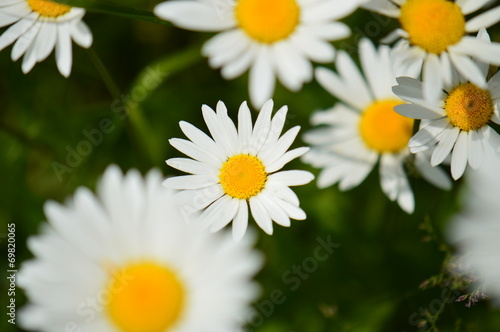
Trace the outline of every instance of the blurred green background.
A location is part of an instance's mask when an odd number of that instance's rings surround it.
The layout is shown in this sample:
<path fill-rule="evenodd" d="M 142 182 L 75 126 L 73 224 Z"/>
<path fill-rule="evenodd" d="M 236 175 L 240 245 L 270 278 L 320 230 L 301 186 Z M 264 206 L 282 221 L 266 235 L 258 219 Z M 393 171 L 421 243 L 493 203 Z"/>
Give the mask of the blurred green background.
<path fill-rule="evenodd" d="M 181 155 L 166 142 L 172 137 L 183 137 L 177 123 L 183 119 L 205 130 L 200 111 L 202 103 L 214 107 L 219 99 L 225 101 L 234 120 L 239 106 L 247 98 L 247 74 L 230 82 L 222 79 L 218 71 L 210 69 L 199 53 L 200 46 L 211 34 L 184 31 L 173 27 L 116 16 L 89 12 L 84 19 L 94 34 L 94 43 L 90 51 L 74 46 L 73 74 L 66 80 L 58 73 L 53 55 L 26 75 L 22 74 L 20 64 L 10 61 L 10 47 L 0 53 L 0 203 L 0 257 L 6 257 L 7 250 L 5 242 L 8 223 L 16 223 L 17 266 L 32 255 L 25 247 L 26 237 L 37 233 L 44 218 L 42 207 L 47 199 L 62 201 L 79 186 L 93 187 L 108 164 L 115 163 L 125 170 L 136 168 L 144 172 L 154 167 L 161 169 L 165 175 L 180 174 L 165 165 L 164 159 Z M 342 193 L 335 187 L 319 191 L 314 183 L 295 189 L 308 216 L 307 221 L 294 221 L 288 230 L 275 225 L 275 234 L 271 237 L 260 231 L 259 249 L 266 254 L 266 265 L 257 278 L 263 287 L 262 297 L 255 304 L 257 312 L 248 329 L 262 332 L 385 331 L 500 331 L 500 314 L 486 300 L 468 309 L 461 303 L 441 303 L 453 296 L 443 282 L 424 290 L 418 286 L 431 277 L 440 274 L 447 250 L 443 236 L 449 217 L 458 210 L 460 182 L 455 183 L 452 192 L 444 192 L 413 176 L 410 180 L 416 196 L 416 212 L 409 217 L 385 197 L 380 190 L 378 172 L 374 171 L 364 183 L 354 190 Z M 288 91 L 278 84 L 274 99 L 276 108 L 289 105 L 289 115 L 286 128 L 301 124 L 303 132 L 310 128 L 308 119 L 313 111 L 331 106 L 336 100 L 313 81 L 296 94 Z M 376 41 L 398 25 L 393 20 L 360 10 L 344 20 L 353 28 L 352 38 L 334 43 L 339 49 L 346 49 L 357 59 L 356 46 L 360 37 L 366 36 Z M 23 331 L 7 322 L 6 310 L 7 300 L 6 259 L 3 258 L 0 287 L 2 312 L 0 331 Z M 311 258 L 320 242 L 330 241 L 340 244 L 326 260 L 312 264 Z M 65 165 L 80 143 L 80 148 L 91 147 L 87 156 L 70 159 L 74 166 L 56 173 L 54 162 Z M 121 5 L 151 10 L 157 2 L 142 0 L 122 0 Z M 146 87 L 140 75 L 152 71 L 168 73 L 164 81 L 160 78 Z M 434 325 L 418 327 L 427 310 L 431 315 L 444 308 Z M 102 126 L 104 120 L 107 130 L 94 143 L 86 136 Z M 500 41 L 499 25 L 489 30 L 493 40 Z M 288 168 L 304 168 L 318 173 L 295 160 Z M 26 299 L 19 289 L 16 296 L 18 308 Z M 132 105 L 128 116 L 124 111 L 128 101 L 141 101 Z M 298 140 L 294 146 L 304 145 Z"/>

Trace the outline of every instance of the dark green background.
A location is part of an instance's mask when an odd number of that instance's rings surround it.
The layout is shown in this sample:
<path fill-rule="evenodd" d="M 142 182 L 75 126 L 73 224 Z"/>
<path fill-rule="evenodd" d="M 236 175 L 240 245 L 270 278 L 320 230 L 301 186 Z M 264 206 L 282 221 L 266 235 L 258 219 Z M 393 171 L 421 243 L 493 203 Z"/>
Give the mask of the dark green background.
<path fill-rule="evenodd" d="M 178 126 L 179 120 L 186 120 L 205 130 L 200 109 L 202 103 L 214 107 L 219 99 L 225 102 L 233 119 L 241 102 L 247 99 L 247 74 L 233 81 L 224 81 L 218 72 L 209 68 L 205 59 L 197 55 L 199 47 L 211 34 L 184 31 L 173 27 L 99 13 L 87 13 L 85 20 L 95 35 L 91 51 L 74 46 L 73 73 L 67 80 L 57 72 L 53 54 L 26 75 L 21 74 L 20 63 L 10 61 L 11 47 L 0 52 L 0 242 L 1 258 L 6 256 L 5 238 L 8 223 L 16 223 L 17 265 L 31 256 L 25 246 L 26 237 L 37 233 L 43 218 L 42 205 L 48 198 L 61 201 L 81 185 L 93 187 L 108 164 L 115 163 L 124 169 L 137 168 L 144 172 L 155 166 L 165 174 L 179 174 L 165 165 L 164 159 L 181 155 L 166 142 L 170 137 L 183 137 Z M 419 310 L 436 307 L 442 297 L 443 285 L 423 290 L 418 287 L 425 280 L 440 273 L 445 253 L 443 249 L 443 233 L 451 214 L 459 210 L 458 197 L 460 183 L 455 183 L 452 192 L 443 192 L 412 175 L 411 182 L 416 198 L 416 212 L 410 216 L 388 200 L 380 190 L 378 172 L 374 171 L 359 188 L 343 193 L 334 187 L 319 191 L 314 183 L 296 189 L 309 219 L 305 221 L 294 221 L 289 229 L 276 226 L 272 238 L 261 231 L 258 246 L 266 255 L 266 265 L 257 278 L 264 288 L 257 305 L 262 315 L 262 325 L 257 316 L 252 327 L 261 332 L 378 331 L 417 331 L 416 321 L 422 317 Z M 145 135 L 138 134 L 135 120 L 120 118 L 120 95 L 130 94 L 140 72 L 152 63 L 172 56 L 191 48 L 181 59 L 194 59 L 187 69 L 175 71 L 140 104 L 144 121 Z M 442 331 L 500 331 L 500 314 L 486 301 L 467 309 L 462 302 L 447 304 L 435 325 Z M 289 105 L 289 115 L 286 128 L 301 124 L 303 131 L 310 128 L 308 120 L 313 111 L 331 106 L 337 101 L 313 81 L 296 94 L 288 91 L 278 84 L 274 99 L 277 107 Z M 353 28 L 353 37 L 334 44 L 340 49 L 347 49 L 357 60 L 356 45 L 362 35 L 377 41 L 398 26 L 396 21 L 360 10 L 345 20 Z M 69 149 L 75 149 L 86 138 L 82 132 L 95 130 L 103 119 L 110 119 L 114 130 L 103 135 L 102 143 L 92 148 L 92 152 L 59 181 L 53 168 L 54 161 L 64 164 Z M 339 247 L 313 271 L 301 277 L 293 270 L 314 255 L 319 238 L 339 243 Z M 7 332 L 22 330 L 7 323 L 6 309 L 7 301 L 4 260 L 2 264 L 0 330 Z M 122 5 L 150 10 L 155 6 L 155 1 L 127 0 Z M 500 28 L 496 26 L 490 30 L 493 40 L 500 41 Z M 19 289 L 16 296 L 18 306 L 26 300 Z M 309 168 L 295 160 L 288 168 Z M 269 301 L 282 294 L 272 308 Z M 424 224 L 433 229 L 430 233 L 422 228 Z M 303 145 L 299 139 L 293 146 Z"/>

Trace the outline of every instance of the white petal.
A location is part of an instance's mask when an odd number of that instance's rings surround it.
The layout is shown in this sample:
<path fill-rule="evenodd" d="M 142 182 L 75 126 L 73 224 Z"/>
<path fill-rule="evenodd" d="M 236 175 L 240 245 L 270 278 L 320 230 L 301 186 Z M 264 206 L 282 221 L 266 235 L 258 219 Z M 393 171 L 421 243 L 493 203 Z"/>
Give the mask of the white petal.
<path fill-rule="evenodd" d="M 28 31 L 19 37 L 12 50 L 11 57 L 13 61 L 17 61 L 28 49 L 35 41 L 39 31 L 42 24 L 41 22 L 37 21 L 32 25 L 31 25 Z M 6 34 L 9 31 L 7 30 Z"/>
<path fill-rule="evenodd" d="M 471 130 L 469 132 L 467 146 L 468 158 L 468 162 L 472 169 L 477 169 L 481 166 L 483 159 L 483 136 L 481 130 Z"/>
<path fill-rule="evenodd" d="M 242 239 L 246 231 L 248 223 L 248 205 L 246 201 L 244 200 L 239 200 L 239 206 L 238 211 L 233 221 L 232 228 L 232 232 L 234 240 L 238 242 Z"/>
<path fill-rule="evenodd" d="M 290 170 L 286 171 L 283 171 L 269 175 L 268 181 L 272 181 L 285 186 L 297 186 L 306 184 L 310 182 L 314 179 L 314 175 L 308 171 L 300 170 Z"/>
<path fill-rule="evenodd" d="M 443 109 L 437 109 L 442 112 L 436 112 L 436 110 L 433 110 L 426 107 L 415 104 L 403 104 L 395 106 L 394 110 L 398 113 L 406 117 L 414 119 L 438 119 L 443 117 L 445 113 Z"/>
<path fill-rule="evenodd" d="M 500 21 L 500 6 L 489 10 L 473 18 L 466 23 L 466 32 L 475 32 L 483 28 L 488 28 L 492 26 Z"/>
<path fill-rule="evenodd" d="M 249 199 L 251 212 L 253 217 L 260 228 L 269 235 L 273 235 L 273 226 L 272 221 L 264 206 L 260 201 L 259 196 L 255 196 Z"/>
<path fill-rule="evenodd" d="M 67 24 L 58 24 L 57 29 L 58 39 L 56 45 L 56 58 L 57 66 L 61 74 L 65 77 L 69 77 L 71 72 L 72 62 L 72 44 L 70 34 L 70 25 L 66 23 Z"/>
<path fill-rule="evenodd" d="M 391 2 L 387 0 L 372 0 L 365 3 L 361 7 L 376 12 L 383 15 L 395 18 L 398 18 L 400 15 L 400 9 L 395 5 Z"/>
<path fill-rule="evenodd" d="M 284 155 L 274 162 L 268 166 L 266 166 L 266 171 L 269 173 L 273 173 L 279 170 L 292 160 L 297 158 L 303 155 L 307 152 L 309 151 L 309 147 L 300 147 L 302 148 L 297 148 L 289 151 L 284 154 Z"/>
<path fill-rule="evenodd" d="M 8 28 L 0 37 L 0 50 L 2 50 L 6 47 L 10 45 L 15 41 L 22 35 L 28 32 L 32 26 L 36 23 L 36 19 L 37 15 L 33 14 L 28 17 L 17 22 L 13 25 Z M 34 36 L 30 36 L 30 40 L 34 38 Z"/>
<path fill-rule="evenodd" d="M 457 70 L 466 78 L 472 82 L 480 87 L 486 87 L 486 80 L 481 71 L 474 61 L 467 56 L 461 55 L 455 52 L 449 52 L 450 59 L 454 65 Z M 457 45 L 453 46 L 457 48 Z"/>
<path fill-rule="evenodd" d="M 443 83 L 442 79 L 440 76 L 441 71 L 440 66 L 440 62 L 438 56 L 434 54 L 429 54 L 427 59 L 425 60 L 423 70 L 423 95 L 426 100 L 431 102 L 438 101 L 440 98 L 442 93 Z"/>
<path fill-rule="evenodd" d="M 449 154 L 455 144 L 460 133 L 460 129 L 457 127 L 453 127 L 450 129 L 446 129 L 446 131 L 442 133 L 442 137 L 439 141 L 432 155 L 431 160 L 431 164 L 433 167 L 442 163 Z"/>
<path fill-rule="evenodd" d="M 460 6 L 464 15 L 467 15 L 476 11 L 485 6 L 487 2 L 492 1 L 490 0 L 457 0 L 456 2 L 458 6 Z"/>
<path fill-rule="evenodd" d="M 207 175 L 185 175 L 179 176 L 169 178 L 164 181 L 164 186 L 171 188 L 180 190 L 181 189 L 195 189 L 207 187 L 217 183 L 217 181 L 213 176 Z"/>
<path fill-rule="evenodd" d="M 229 224 L 233 219 L 236 215 L 239 210 L 241 200 L 233 198 L 230 198 L 227 203 L 224 203 L 216 215 L 214 222 L 210 222 L 210 232 L 216 232 L 220 230 Z M 219 199 L 216 203 L 226 198 L 224 197 Z M 246 206 L 246 201 L 243 200 L 243 204 L 244 202 Z M 207 210 L 211 208 L 211 205 Z"/>
<path fill-rule="evenodd" d="M 460 134 L 453 150 L 451 162 L 451 171 L 452 177 L 456 180 L 460 178 L 463 174 L 467 165 L 468 156 L 467 149 L 467 142 L 468 138 L 467 137 L 468 133 L 463 130 Z"/>
<path fill-rule="evenodd" d="M 259 51 L 255 62 L 250 70 L 249 79 L 249 90 L 251 102 L 255 107 L 260 108 L 267 100 L 271 98 L 274 92 L 276 78 L 274 72 L 274 65 L 271 61 L 271 57 L 269 53 L 269 49 L 263 45 Z"/>
<path fill-rule="evenodd" d="M 82 21 L 81 21 L 76 24 L 74 24 L 71 28 L 71 36 L 75 43 L 84 48 L 89 48 L 92 44 L 93 40 L 93 36 L 91 31 L 87 25 Z"/>
<path fill-rule="evenodd" d="M 427 125 L 423 127 L 410 139 L 409 146 L 410 148 L 422 146 L 427 145 L 431 145 L 435 143 L 438 135 L 442 133 L 448 126 L 451 126 L 447 117 L 442 119 L 433 121 Z"/>
<path fill-rule="evenodd" d="M 167 2 L 162 2 L 154 8 L 154 14 L 163 19 L 167 20 L 180 27 L 185 29 L 199 31 L 221 31 L 233 27 L 235 23 L 233 16 L 223 12 L 224 11 L 217 11 L 216 5 L 194 1 L 171 1 Z"/>
<path fill-rule="evenodd" d="M 500 43 L 492 43 L 487 40 L 483 40 L 478 38 L 468 36 L 464 36 L 461 41 L 457 44 L 451 47 L 451 53 L 459 53 L 463 55 L 471 56 L 475 58 L 480 61 L 490 64 L 500 65 Z M 486 77 L 482 75 L 483 79 Z M 460 68 L 456 68 L 460 71 Z"/>

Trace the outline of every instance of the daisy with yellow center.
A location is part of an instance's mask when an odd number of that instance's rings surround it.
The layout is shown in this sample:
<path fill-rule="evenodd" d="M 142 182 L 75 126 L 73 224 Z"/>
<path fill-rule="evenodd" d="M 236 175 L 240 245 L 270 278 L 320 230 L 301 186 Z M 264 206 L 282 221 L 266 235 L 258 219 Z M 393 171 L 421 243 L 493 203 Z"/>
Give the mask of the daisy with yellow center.
<path fill-rule="evenodd" d="M 474 63 L 473 58 L 489 64 L 500 65 L 500 43 L 489 43 L 469 35 L 491 26 L 500 21 L 500 6 L 486 11 L 470 19 L 465 18 L 484 7 L 490 0 L 396 0 L 372 0 L 362 6 L 363 7 L 400 20 L 401 27 L 389 35 L 384 41 L 390 42 L 402 38 L 396 45 L 397 53 L 403 63 L 408 64 L 419 64 L 423 62 L 422 74 L 423 80 L 431 82 L 428 90 L 424 90 L 424 95 L 428 98 L 434 98 L 439 89 L 431 89 L 430 86 L 448 84 L 452 81 L 452 67 L 456 68 L 461 74 L 476 85 L 484 85 L 485 83 L 479 68 Z"/>
<path fill-rule="evenodd" d="M 233 235 L 236 240 L 240 240 L 246 232 L 248 221 L 248 206 L 257 224 L 268 234 L 273 234 L 273 221 L 282 226 L 290 227 L 290 219 L 304 220 L 307 216 L 299 206 L 299 199 L 289 187 L 307 184 L 314 178 L 310 172 L 299 170 L 280 171 L 284 165 L 307 152 L 308 148 L 302 147 L 287 151 L 292 144 L 301 127 L 296 126 L 280 137 L 287 116 L 287 106 L 283 107 L 271 118 L 273 103 L 271 99 L 263 106 L 253 127 L 251 113 L 245 101 L 241 106 L 238 115 L 238 129 L 229 117 L 224 103 L 218 102 L 216 112 L 204 104 L 202 108 L 203 116 L 212 138 L 187 122 L 180 122 L 180 127 L 189 140 L 175 138 L 170 140 L 171 145 L 191 158 L 174 158 L 167 160 L 167 164 L 191 175 L 173 177 L 166 180 L 164 186 L 182 191 L 177 194 L 177 203 L 181 205 L 185 214 L 213 232 L 217 232 L 233 221 Z"/>
<path fill-rule="evenodd" d="M 345 52 L 339 52 L 336 62 L 338 74 L 322 67 L 316 70 L 316 78 L 325 89 L 342 101 L 329 110 L 313 113 L 312 124 L 322 126 L 305 134 L 304 140 L 312 145 L 311 151 L 303 156 L 304 161 L 322 170 L 318 178 L 318 187 L 323 188 L 338 183 L 341 190 L 347 190 L 358 185 L 365 179 L 379 161 L 379 168 L 381 188 L 391 201 L 396 201 L 405 212 L 412 213 L 414 209 L 414 198 L 403 165 L 407 162 L 410 155 L 408 144 L 413 132 L 413 120 L 404 117 L 395 112 L 393 108 L 405 102 L 391 92 L 396 76 L 417 76 L 417 69 L 409 70 L 398 65 L 388 46 L 382 46 L 377 50 L 369 40 L 363 39 L 359 43 L 360 57 L 364 75 L 359 71 L 351 58 Z M 413 162 L 423 177 L 437 186 L 445 189 L 450 187 L 450 181 L 440 168 L 432 168 L 424 154 L 418 154 Z"/>
<path fill-rule="evenodd" d="M 276 78 L 288 89 L 295 92 L 300 90 L 303 84 L 310 81 L 313 75 L 311 62 L 328 63 L 334 60 L 335 50 L 329 41 L 342 39 L 350 36 L 350 30 L 346 25 L 336 21 L 355 11 L 364 0 L 321 0 L 317 1 L 299 0 L 192 0 L 183 1 L 175 0 L 161 3 L 155 9 L 156 15 L 180 27 L 188 30 L 221 32 L 205 44 L 202 51 L 209 59 L 210 67 L 221 68 L 221 73 L 224 78 L 230 80 L 240 76 L 249 69 L 249 89 L 250 99 L 255 108 L 260 108 L 274 93 Z"/>
<path fill-rule="evenodd" d="M 430 89 L 440 89 L 433 100 L 423 97 L 427 82 L 422 83 L 410 78 L 397 78 L 399 85 L 394 87 L 394 93 L 410 103 L 395 107 L 397 112 L 409 118 L 425 120 L 425 125 L 410 139 L 409 146 L 413 153 L 433 149 L 431 160 L 433 166 L 440 165 L 451 153 L 451 173 L 454 179 L 460 178 L 463 174 L 468 163 L 474 170 L 480 166 L 485 154 L 498 154 L 496 151 L 500 145 L 500 135 L 489 125 L 493 122 L 500 124 L 499 110 L 500 96 L 500 71 L 496 74 L 483 86 L 479 86 L 471 82 L 458 72 L 454 72 L 452 82 L 444 86 L 444 92 L 438 87 L 432 85 Z M 489 69 L 489 65 L 477 61 L 476 66 L 480 69 L 484 81 L 486 81 Z M 480 38 L 485 41 L 490 41 L 484 33 Z"/>
<path fill-rule="evenodd" d="M 18 275 L 18 283 L 26 292 L 29 302 L 19 313 L 19 323 L 24 329 L 48 332 L 56 331 L 107 332 L 181 332 L 236 331 L 241 328 L 250 305 L 257 295 L 256 286 L 251 280 L 262 264 L 261 254 L 252 249 L 254 237 L 249 235 L 236 244 L 231 235 L 202 232 L 187 225 L 176 205 L 172 204 L 174 192 L 161 186 L 162 175 L 157 171 L 152 171 L 144 178 L 135 170 L 125 175 L 115 166 L 110 166 L 99 183 L 97 197 L 85 188 L 79 189 L 72 200 L 65 206 L 50 201 L 44 206 L 48 221 L 41 235 L 29 239 L 28 244 L 36 258 L 23 264 Z"/>
<path fill-rule="evenodd" d="M 55 48 L 56 62 L 60 73 L 66 77 L 70 76 L 72 65 L 72 40 L 82 47 L 87 48 L 91 46 L 93 37 L 91 31 L 82 20 L 85 13 L 84 9 L 71 7 L 48 0 L 10 0 L 0 4 L 0 27 L 10 26 L 0 37 L 0 51 L 15 42 L 11 55 L 13 61 L 16 61 L 24 55 L 22 66 L 22 71 L 27 74 L 37 63 L 46 59 Z"/>

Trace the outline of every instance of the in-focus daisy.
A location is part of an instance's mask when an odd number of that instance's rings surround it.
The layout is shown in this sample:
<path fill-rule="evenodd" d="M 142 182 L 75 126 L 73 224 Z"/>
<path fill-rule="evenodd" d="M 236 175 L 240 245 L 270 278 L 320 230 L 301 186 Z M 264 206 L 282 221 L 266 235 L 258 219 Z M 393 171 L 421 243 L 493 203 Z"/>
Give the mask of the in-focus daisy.
<path fill-rule="evenodd" d="M 161 173 L 152 170 L 144 179 L 136 170 L 123 175 L 116 165 L 108 168 L 99 184 L 97 197 L 85 188 L 78 189 L 74 197 L 63 205 L 53 202 L 46 203 L 45 208 L 48 224 L 44 225 L 42 234 L 28 239 L 28 245 L 35 258 L 23 264 L 18 276 L 19 285 L 26 291 L 29 302 L 19 313 L 20 324 L 26 329 L 40 331 L 123 332 L 153 332 L 234 331 L 241 327 L 241 315 L 247 317 L 250 302 L 255 299 L 258 289 L 251 279 L 263 263 L 261 255 L 252 249 L 253 241 L 251 236 L 236 244 L 230 234 L 211 234 L 190 228 L 182 218 L 177 208 L 172 202 L 173 191 L 161 186 Z"/>
<path fill-rule="evenodd" d="M 465 175 L 466 185 L 463 199 L 464 207 L 462 212 L 453 218 L 448 227 L 448 239 L 457 246 L 458 255 L 461 259 L 464 273 L 477 278 L 477 286 L 483 287 L 496 303 L 500 304 L 500 260 L 500 226 L 499 217 L 500 197 L 498 193 L 500 186 L 500 178 L 498 174 L 500 167 L 500 156 L 489 155 L 482 166 L 478 170 L 473 170 Z"/>
<path fill-rule="evenodd" d="M 3 0 L 0 4 L 0 27 L 11 25 L 0 37 L 0 51 L 15 42 L 11 55 L 13 61 L 17 61 L 23 54 L 22 71 L 27 74 L 36 63 L 45 60 L 55 48 L 57 66 L 61 74 L 66 77 L 70 76 L 72 64 L 72 40 L 82 47 L 87 48 L 91 46 L 93 38 L 90 29 L 82 20 L 85 13 L 84 9 L 71 7 L 48 0 Z"/>
<path fill-rule="evenodd" d="M 489 3 L 489 0 L 458 0 L 454 1 L 444 0 L 372 0 L 363 7 L 400 20 L 401 27 L 392 33 L 386 40 L 390 41 L 401 37 L 401 41 L 397 45 L 399 56 L 403 57 L 405 62 L 424 62 L 422 73 L 424 81 L 432 81 L 432 86 L 439 84 L 443 80 L 448 83 L 451 81 L 451 63 L 467 78 L 476 85 L 481 83 L 481 75 L 480 71 L 470 57 L 475 57 L 488 64 L 500 65 L 500 43 L 489 43 L 475 38 L 470 34 L 493 25 L 500 20 L 500 7 L 489 10 L 468 20 L 466 16 L 479 10 Z M 425 91 L 425 95 L 429 97 L 438 90 L 430 89 Z"/>
<path fill-rule="evenodd" d="M 335 21 L 350 14 L 367 0 L 321 0 L 315 1 L 299 0 L 190 0 L 188 1 L 170 1 L 159 4 L 155 9 L 155 14 L 160 17 L 188 30 L 221 32 L 205 44 L 202 51 L 209 59 L 210 66 L 214 68 L 222 68 L 221 74 L 226 79 L 232 79 L 241 75 L 250 67 L 249 80 L 249 91 L 252 104 L 259 109 L 273 95 L 276 77 L 291 91 L 299 91 L 304 83 L 310 81 L 313 75 L 311 61 L 326 63 L 334 61 L 335 50 L 328 41 L 343 39 L 350 35 L 350 30 L 345 24 Z"/>
<path fill-rule="evenodd" d="M 490 66 L 477 61 L 477 65 L 481 70 L 482 84 L 476 85 L 454 70 L 452 81 L 444 86 L 444 92 L 437 86 L 432 86 L 431 82 L 422 83 L 414 79 L 402 77 L 397 79 L 399 85 L 394 87 L 393 91 L 400 97 L 410 103 L 398 106 L 394 109 L 399 113 L 412 119 L 425 119 L 425 125 L 411 139 L 409 143 L 410 150 L 415 153 L 435 147 L 430 162 L 434 166 L 441 164 L 451 152 L 451 173 L 454 179 L 460 178 L 463 174 L 468 163 L 472 168 L 479 168 L 486 153 L 495 153 L 500 145 L 500 136 L 489 124 L 493 122 L 500 124 L 499 110 L 500 96 L 500 71 L 496 74 L 486 83 L 489 67 Z M 431 85 L 430 89 L 436 89 L 437 93 L 434 99 L 425 98 L 423 91 L 426 89 L 426 85 Z M 483 29 L 483 34 L 477 37 L 483 40 L 490 40 L 487 34 Z"/>
<path fill-rule="evenodd" d="M 414 198 L 403 166 L 410 155 L 407 145 L 413 131 L 413 121 L 396 113 L 392 108 L 404 102 L 390 91 L 397 75 L 411 75 L 416 73 L 406 72 L 402 67 L 394 67 L 395 62 L 388 46 L 381 46 L 378 51 L 368 39 L 361 39 L 359 46 L 361 63 L 366 80 L 357 68 L 352 59 L 344 52 L 339 52 L 336 62 L 338 74 L 322 67 L 316 70 L 316 78 L 325 89 L 342 101 L 329 110 L 313 113 L 312 120 L 313 125 L 324 125 L 305 134 L 304 140 L 312 145 L 311 151 L 304 155 L 303 160 L 315 167 L 323 169 L 318 178 L 318 187 L 323 188 L 339 182 L 340 190 L 347 190 L 360 184 L 368 175 L 379 160 L 379 171 L 382 190 L 392 201 L 396 200 L 403 210 L 409 213 L 414 211 Z M 414 165 L 427 180 L 442 188 L 449 188 L 450 182 L 442 170 L 431 167 L 425 157 L 419 153 L 414 160 Z"/>
<path fill-rule="evenodd" d="M 245 233 L 248 221 L 248 205 L 257 224 L 268 234 L 273 234 L 273 221 L 282 226 L 290 227 L 290 219 L 304 220 L 307 216 L 299 206 L 299 199 L 289 187 L 307 184 L 314 178 L 310 172 L 299 170 L 280 171 L 284 165 L 308 151 L 306 147 L 297 148 L 287 152 L 299 131 L 299 126 L 292 128 L 280 137 L 287 116 L 287 106 L 282 107 L 271 120 L 273 101 L 269 100 L 263 107 L 252 129 L 251 114 L 246 102 L 242 103 L 238 115 L 238 129 L 229 117 L 223 101 L 217 104 L 216 112 L 206 105 L 202 107 L 203 116 L 213 139 L 192 125 L 186 122 L 180 122 L 180 127 L 190 141 L 176 138 L 170 140 L 171 145 L 191 158 L 174 158 L 167 160 L 167 165 L 193 175 L 173 177 L 166 180 L 165 186 L 183 191 L 177 194 L 178 203 L 184 206 L 184 211 L 213 232 L 219 231 L 233 220 L 233 236 L 238 241 Z"/>

